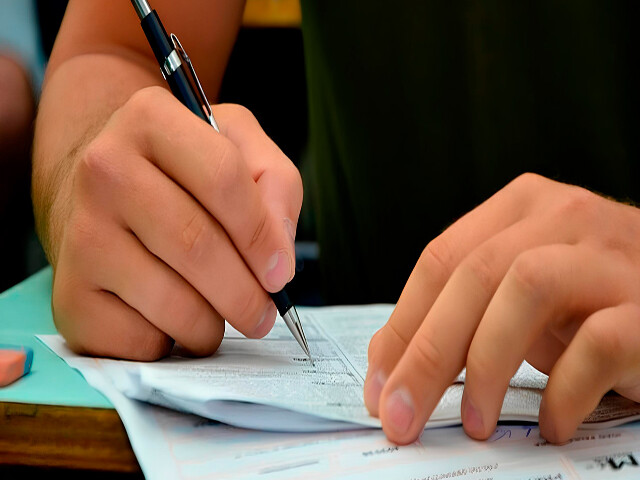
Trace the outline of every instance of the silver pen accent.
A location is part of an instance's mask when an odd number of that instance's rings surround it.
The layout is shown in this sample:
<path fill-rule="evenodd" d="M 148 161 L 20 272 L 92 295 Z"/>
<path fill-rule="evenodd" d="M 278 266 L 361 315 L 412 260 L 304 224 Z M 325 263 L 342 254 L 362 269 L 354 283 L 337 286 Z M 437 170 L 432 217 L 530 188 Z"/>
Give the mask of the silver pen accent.
<path fill-rule="evenodd" d="M 308 343 L 301 324 L 300 319 L 294 304 L 290 300 L 285 290 L 284 289 L 279 292 L 269 294 L 274 302 L 279 312 L 288 328 L 298 343 L 313 365 L 314 365 L 313 359 L 311 355 Z"/>
<path fill-rule="evenodd" d="M 295 306 L 293 306 L 282 316 L 287 326 L 306 354 L 312 362 L 313 362 L 305 335 L 296 310 Z"/>
<path fill-rule="evenodd" d="M 144 19 L 147 15 L 151 13 L 152 10 L 149 4 L 146 0 L 131 0 L 132 3 L 137 13 L 140 20 Z"/>

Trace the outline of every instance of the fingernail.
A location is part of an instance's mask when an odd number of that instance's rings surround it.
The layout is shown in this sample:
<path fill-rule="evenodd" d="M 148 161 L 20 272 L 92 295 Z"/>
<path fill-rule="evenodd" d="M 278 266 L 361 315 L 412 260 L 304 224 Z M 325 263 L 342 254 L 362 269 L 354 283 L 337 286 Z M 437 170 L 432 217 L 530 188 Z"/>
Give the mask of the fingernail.
<path fill-rule="evenodd" d="M 365 396 L 365 403 L 371 414 L 378 415 L 379 404 L 379 400 L 381 392 L 388 377 L 381 370 L 372 375 L 369 381 L 365 385 L 364 398 Z"/>
<path fill-rule="evenodd" d="M 276 314 L 276 307 L 273 302 L 269 301 L 267 307 L 264 312 L 262 317 L 258 323 L 255 328 L 252 336 L 256 338 L 261 338 L 268 334 L 275 322 Z"/>
<path fill-rule="evenodd" d="M 463 423 L 466 431 L 472 435 L 484 435 L 484 423 L 480 411 L 475 406 L 471 400 L 465 396 L 463 401 L 464 405 L 463 418 Z"/>
<path fill-rule="evenodd" d="M 293 267 L 290 256 L 286 251 L 282 250 L 275 253 L 270 259 L 267 266 L 266 280 L 268 288 L 275 292 L 281 290 L 293 275 Z"/>
<path fill-rule="evenodd" d="M 404 435 L 410 427 L 414 417 L 414 412 L 413 403 L 410 394 L 405 388 L 401 387 L 393 392 L 389 397 L 387 401 L 386 409 L 388 424 L 391 430 L 398 435 Z"/>

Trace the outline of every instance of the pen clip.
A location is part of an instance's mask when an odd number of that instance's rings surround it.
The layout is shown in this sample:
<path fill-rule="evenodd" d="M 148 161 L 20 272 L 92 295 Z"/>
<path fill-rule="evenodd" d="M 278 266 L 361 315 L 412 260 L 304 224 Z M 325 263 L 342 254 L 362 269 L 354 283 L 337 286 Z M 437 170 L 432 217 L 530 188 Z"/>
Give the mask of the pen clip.
<path fill-rule="evenodd" d="M 175 34 L 171 33 L 170 36 L 173 46 L 183 60 L 188 66 L 200 98 L 200 102 L 205 114 L 207 117 L 209 122 L 218 133 L 220 131 L 216 121 L 215 121 L 212 110 L 205 93 L 202 87 L 192 63 L 190 59 L 178 38 Z"/>

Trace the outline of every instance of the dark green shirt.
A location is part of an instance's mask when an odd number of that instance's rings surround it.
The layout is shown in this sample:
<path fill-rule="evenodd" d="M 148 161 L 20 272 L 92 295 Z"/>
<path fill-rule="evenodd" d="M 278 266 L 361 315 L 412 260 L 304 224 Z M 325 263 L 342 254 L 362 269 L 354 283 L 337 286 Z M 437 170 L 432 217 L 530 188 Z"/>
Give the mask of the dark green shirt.
<path fill-rule="evenodd" d="M 605 0 L 525 1 L 355 1 L 303 0 L 303 31 L 310 111 L 310 139 L 308 163 L 303 170 L 307 199 L 311 202 L 317 227 L 325 300 L 330 303 L 395 302 L 424 246 L 463 213 L 470 210 L 521 173 L 531 171 L 566 182 L 578 184 L 621 199 L 640 199 L 638 156 L 638 61 L 637 46 L 638 2 Z"/>

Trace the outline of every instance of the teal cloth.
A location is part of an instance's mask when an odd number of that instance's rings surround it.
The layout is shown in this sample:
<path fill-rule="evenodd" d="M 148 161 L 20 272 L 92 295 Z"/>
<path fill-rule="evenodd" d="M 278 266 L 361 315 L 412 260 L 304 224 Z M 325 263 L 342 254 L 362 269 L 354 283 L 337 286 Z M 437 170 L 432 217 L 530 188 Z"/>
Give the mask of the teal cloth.
<path fill-rule="evenodd" d="M 395 302 L 424 246 L 446 227 L 522 173 L 528 171 L 589 188 L 620 199 L 640 200 L 640 110 L 638 49 L 640 3 L 627 0 L 552 0 L 370 1 L 302 0 L 302 24 L 309 99 L 309 152 L 302 169 L 306 196 L 315 216 L 325 301 L 329 303 Z"/>
<path fill-rule="evenodd" d="M 0 294 L 0 343 L 23 345 L 33 348 L 34 356 L 30 373 L 13 383 L 0 389 L 0 401 L 51 405 L 78 406 L 98 408 L 113 408 L 110 402 L 100 393 L 89 385 L 79 373 L 70 367 L 36 338 L 37 334 L 56 334 L 51 311 L 52 268 L 47 267 L 14 287 Z"/>

